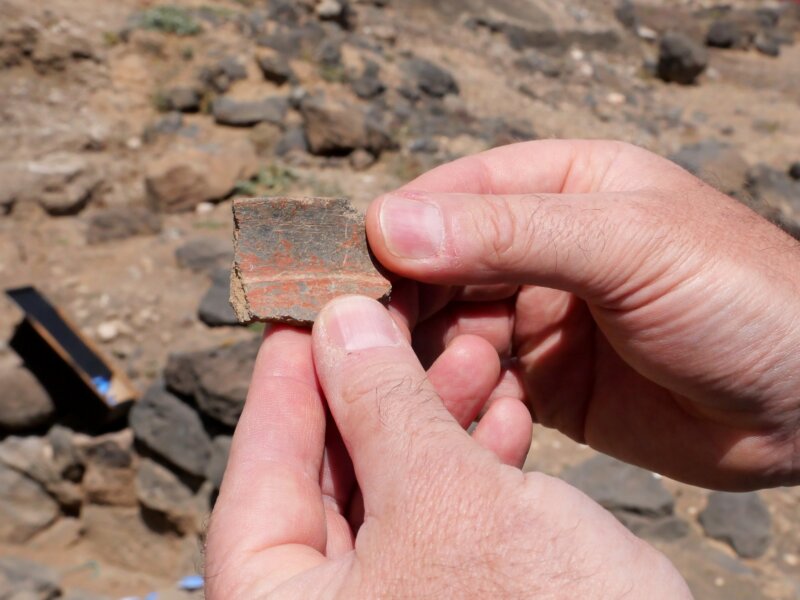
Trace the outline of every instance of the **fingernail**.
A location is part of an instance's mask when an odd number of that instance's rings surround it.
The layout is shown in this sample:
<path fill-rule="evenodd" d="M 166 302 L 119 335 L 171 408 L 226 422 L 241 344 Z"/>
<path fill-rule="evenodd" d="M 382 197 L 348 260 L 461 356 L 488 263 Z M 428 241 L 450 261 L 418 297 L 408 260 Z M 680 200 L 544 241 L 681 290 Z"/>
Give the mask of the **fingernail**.
<path fill-rule="evenodd" d="M 323 312 L 321 321 L 327 338 L 331 344 L 338 346 L 349 352 L 373 348 L 400 346 L 406 342 L 387 310 L 376 301 L 363 297 L 353 296 L 337 300 Z"/>
<path fill-rule="evenodd" d="M 444 225 L 442 215 L 437 205 L 420 200 L 394 195 L 387 195 L 382 202 L 379 217 L 380 228 L 389 251 L 397 257 L 414 259 L 429 258 L 437 255 L 441 248 L 444 237 Z"/>

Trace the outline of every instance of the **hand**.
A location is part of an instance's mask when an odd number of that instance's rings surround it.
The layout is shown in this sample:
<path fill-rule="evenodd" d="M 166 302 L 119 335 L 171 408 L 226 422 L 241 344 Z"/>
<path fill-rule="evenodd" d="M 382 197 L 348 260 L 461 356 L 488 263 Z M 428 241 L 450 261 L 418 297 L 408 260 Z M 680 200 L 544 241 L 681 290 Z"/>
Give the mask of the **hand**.
<path fill-rule="evenodd" d="M 690 597 L 684 582 L 662 556 L 624 529 L 610 514 L 564 482 L 536 473 L 525 474 L 503 462 L 520 463 L 530 439 L 530 418 L 518 400 L 498 400 L 488 409 L 472 440 L 448 409 L 466 414 L 474 410 L 475 396 L 488 396 L 500 370 L 493 348 L 482 358 L 493 367 L 482 369 L 478 338 L 460 339 L 461 359 L 449 348 L 426 375 L 401 328 L 376 301 L 349 296 L 326 306 L 314 327 L 313 339 L 305 332 L 284 328 L 269 333 L 259 354 L 249 395 L 234 438 L 228 466 L 210 526 L 207 545 L 206 590 L 208 600 L 265 598 L 606 598 L 623 596 L 674 599 Z M 364 497 L 359 516 L 347 518 L 356 483 Z M 336 426 L 326 421 L 323 391 Z"/>
<path fill-rule="evenodd" d="M 742 205 L 717 192 L 672 163 L 639 148 L 616 142 L 538 141 L 499 148 L 436 168 L 397 192 L 378 198 L 368 210 L 367 228 L 370 245 L 380 263 L 401 276 L 427 284 L 398 296 L 408 309 L 419 355 L 431 359 L 457 334 L 476 333 L 491 342 L 509 364 L 495 394 L 523 399 L 539 422 L 615 457 L 697 485 L 738 490 L 800 482 L 800 251 L 796 242 Z"/>

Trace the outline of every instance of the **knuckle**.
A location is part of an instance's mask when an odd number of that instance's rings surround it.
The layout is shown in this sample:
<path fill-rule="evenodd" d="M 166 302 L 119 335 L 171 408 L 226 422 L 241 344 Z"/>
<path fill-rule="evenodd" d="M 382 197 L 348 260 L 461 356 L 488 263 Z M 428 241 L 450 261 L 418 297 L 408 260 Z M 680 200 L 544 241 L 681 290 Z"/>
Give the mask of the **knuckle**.
<path fill-rule="evenodd" d="M 483 267 L 493 270 L 515 269 L 528 259 L 534 237 L 535 221 L 532 214 L 527 215 L 512 205 L 508 199 L 495 197 L 483 197 L 481 209 L 473 215 L 476 220 L 473 224 L 482 254 L 480 258 Z"/>

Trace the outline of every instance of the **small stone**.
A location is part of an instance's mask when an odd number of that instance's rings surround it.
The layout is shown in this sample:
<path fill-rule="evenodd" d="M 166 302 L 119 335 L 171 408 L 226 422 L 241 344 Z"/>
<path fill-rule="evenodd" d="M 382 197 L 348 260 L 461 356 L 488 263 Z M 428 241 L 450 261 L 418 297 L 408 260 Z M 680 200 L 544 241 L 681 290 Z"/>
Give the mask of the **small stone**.
<path fill-rule="evenodd" d="M 271 97 L 255 101 L 240 101 L 224 96 L 215 99 L 212 105 L 212 112 L 215 120 L 218 124 L 238 127 L 250 127 L 262 122 L 267 122 L 277 124 L 283 124 L 288 108 L 288 100 L 283 97 Z"/>
<path fill-rule="evenodd" d="M 35 198 L 48 214 L 55 216 L 74 215 L 83 210 L 102 183 L 102 178 L 99 172 L 85 156 L 61 152 L 48 155 L 42 159 L 28 164 L 28 170 L 33 179 L 28 195 Z"/>
<path fill-rule="evenodd" d="M 112 341 L 119 335 L 119 329 L 117 323 L 112 321 L 100 323 L 97 328 L 97 336 L 99 340 L 105 343 Z"/>
<path fill-rule="evenodd" d="M 311 97 L 301 103 L 301 112 L 304 122 L 305 137 L 312 153 L 322 155 L 346 154 L 358 148 L 369 150 L 376 155 L 393 145 L 391 139 L 386 129 L 371 116 L 357 106 L 323 97 Z"/>
<path fill-rule="evenodd" d="M 210 143 L 194 146 L 179 142 L 169 147 L 164 155 L 155 157 L 146 168 L 145 186 L 150 205 L 154 210 L 162 212 L 177 212 L 193 209 L 198 203 L 221 199 L 229 195 L 239 181 L 251 179 L 259 170 L 259 161 L 252 144 L 246 140 Z"/>
<path fill-rule="evenodd" d="M 384 92 L 385 86 L 379 77 L 379 68 L 377 64 L 371 61 L 367 61 L 363 70 L 360 76 L 351 82 L 351 87 L 358 97 L 364 99 L 371 99 L 376 97 Z"/>
<path fill-rule="evenodd" d="M 779 57 L 781 50 L 780 42 L 772 36 L 763 33 L 756 36 L 754 44 L 755 48 L 762 54 L 772 57 Z"/>
<path fill-rule="evenodd" d="M 142 459 L 136 478 L 137 497 L 143 506 L 162 515 L 175 527 L 177 531 L 184 534 L 197 532 L 201 526 L 205 515 L 199 514 L 191 489 L 187 486 L 174 474 L 164 467 L 149 459 Z"/>
<path fill-rule="evenodd" d="M 158 384 L 153 384 L 131 410 L 130 422 L 137 439 L 152 451 L 189 474 L 203 476 L 210 455 L 211 445 L 210 440 L 197 413 Z"/>
<path fill-rule="evenodd" d="M 215 64 L 205 66 L 199 71 L 198 78 L 201 84 L 214 91 L 219 93 L 223 93 L 227 92 L 233 82 L 247 78 L 247 70 L 244 64 L 240 62 L 238 58 L 229 56 L 223 58 Z"/>
<path fill-rule="evenodd" d="M 296 76 L 287 59 L 280 55 L 266 55 L 258 57 L 258 64 L 265 80 L 269 81 L 278 85 L 283 85 L 284 83 L 291 82 L 296 80 Z"/>
<path fill-rule="evenodd" d="M 200 109 L 202 100 L 202 94 L 196 87 L 179 86 L 168 89 L 165 93 L 165 100 L 169 110 L 181 112 L 196 112 Z"/>
<path fill-rule="evenodd" d="M 11 600 L 49 600 L 61 597 L 61 589 L 59 583 L 60 577 L 57 572 L 48 567 L 23 558 L 9 557 L 1 557 L 0 562 L 0 598 Z M 9 587 L 3 590 L 5 584 Z"/>
<path fill-rule="evenodd" d="M 451 73 L 442 67 L 430 61 L 420 58 L 414 58 L 405 62 L 403 66 L 404 70 L 409 78 L 413 81 L 414 85 L 423 93 L 435 97 L 442 97 L 448 94 L 455 94 L 459 93 L 459 87 Z"/>
<path fill-rule="evenodd" d="M 30 538 L 50 525 L 59 515 L 58 505 L 40 485 L 17 471 L 0 463 L 0 542 L 19 544 L 27 542 Z"/>
<path fill-rule="evenodd" d="M 752 37 L 743 29 L 739 23 L 731 20 L 721 19 L 712 23 L 706 35 L 706 44 L 711 47 L 727 49 L 734 48 L 743 49 L 748 47 L 752 41 Z"/>
<path fill-rule="evenodd" d="M 573 467 L 566 469 L 562 476 L 564 480 L 576 487 L 613 513 L 630 513 L 646 517 L 661 517 L 671 515 L 674 509 L 674 499 L 659 480 L 655 479 L 650 472 L 614 459 L 605 455 L 598 455 Z"/>
<path fill-rule="evenodd" d="M 215 437 L 212 443 L 212 454 L 206 472 L 206 477 L 213 485 L 216 490 L 220 488 L 227 465 L 231 445 L 232 441 L 232 437 L 223 435 Z"/>
<path fill-rule="evenodd" d="M 306 153 L 309 149 L 304 130 L 300 127 L 289 127 L 276 144 L 274 151 L 277 156 L 285 156 L 292 153 Z"/>
<path fill-rule="evenodd" d="M 662 37 L 659 47 L 659 57 L 656 70 L 658 75 L 662 80 L 687 85 L 695 83 L 700 74 L 705 70 L 708 64 L 708 54 L 705 48 L 693 40 L 680 33 L 667 33 Z"/>
<path fill-rule="evenodd" d="M 235 227 L 234 235 L 235 257 L 231 288 L 231 301 L 241 322 L 261 320 L 307 325 L 313 322 L 318 312 L 330 299 L 345 294 L 359 294 L 385 300 L 391 293 L 391 284 L 375 266 L 367 247 L 363 216 L 353 209 L 345 199 L 276 197 L 255 199 L 236 199 L 233 206 Z"/>
<path fill-rule="evenodd" d="M 739 193 L 745 186 L 747 182 L 748 164 L 742 156 L 734 147 L 714 139 L 708 139 L 697 143 L 685 146 L 669 158 L 710 185 L 727 194 Z"/>
<path fill-rule="evenodd" d="M 231 326 L 239 326 L 239 321 L 230 303 L 230 267 L 221 267 L 213 276 L 211 286 L 201 300 L 198 310 L 198 319 L 210 327 Z"/>
<path fill-rule="evenodd" d="M 134 506 L 136 502 L 135 481 L 137 458 L 134 453 L 132 432 L 128 430 L 92 438 L 85 438 L 79 442 L 79 450 L 84 458 L 85 470 L 82 482 L 88 503 L 117 506 Z"/>
<path fill-rule="evenodd" d="M 353 168 L 358 171 L 362 171 L 367 169 L 375 163 L 375 156 L 363 149 L 356 149 L 350 156 L 350 163 Z"/>
<path fill-rule="evenodd" d="M 0 431 L 9 431 L 13 432 L 31 430 L 41 427 L 51 421 L 55 415 L 56 408 L 47 391 L 30 371 L 22 367 L 11 367 L 0 370 Z"/>
<path fill-rule="evenodd" d="M 88 244 L 95 244 L 124 239 L 140 235 L 152 235 L 160 232 L 162 227 L 162 219 L 159 215 L 143 207 L 109 207 L 93 213 L 89 220 L 87 235 Z"/>
<path fill-rule="evenodd" d="M 742 493 L 713 492 L 709 495 L 707 507 L 699 516 L 700 523 L 708 536 L 728 543 L 741 558 L 757 558 L 763 555 L 769 545 L 771 538 L 771 519 L 768 509 L 756 492 Z"/>
<path fill-rule="evenodd" d="M 244 405 L 255 360 L 260 344 L 260 339 L 255 337 L 248 341 L 190 353 L 175 353 L 170 355 L 164 372 L 165 382 L 169 389 L 183 396 L 193 398 L 202 413 L 218 422 L 231 427 L 236 425 Z"/>
<path fill-rule="evenodd" d="M 788 173 L 791 178 L 796 181 L 800 181 L 800 161 L 795 161 L 797 162 L 792 163 L 789 168 Z"/>
<path fill-rule="evenodd" d="M 210 236 L 198 236 L 190 239 L 176 249 L 175 254 L 176 261 L 180 267 L 189 269 L 196 272 L 203 272 L 211 276 L 221 267 L 229 268 L 233 260 L 233 249 L 231 241 Z"/>

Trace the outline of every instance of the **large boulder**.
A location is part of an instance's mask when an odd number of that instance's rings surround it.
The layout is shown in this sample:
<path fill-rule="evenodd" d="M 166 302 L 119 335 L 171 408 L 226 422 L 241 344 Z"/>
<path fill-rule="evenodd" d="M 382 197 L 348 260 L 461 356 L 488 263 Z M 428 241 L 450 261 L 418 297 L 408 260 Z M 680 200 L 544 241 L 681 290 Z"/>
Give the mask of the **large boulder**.
<path fill-rule="evenodd" d="M 209 417 L 227 426 L 235 426 L 243 408 L 257 352 L 260 345 L 260 339 L 255 336 L 252 340 L 196 352 L 171 354 L 164 372 L 165 382 L 169 388 L 182 395 L 194 398 L 200 411 Z"/>
<path fill-rule="evenodd" d="M 0 431 L 24 431 L 38 428 L 50 422 L 56 413 L 55 405 L 46 390 L 30 371 L 22 367 L 16 366 L 0 370 Z"/>
<path fill-rule="evenodd" d="M 43 530 L 53 522 L 59 516 L 59 507 L 55 500 L 37 483 L 14 469 L 0 463 L 0 542 L 21 544 L 26 542 L 37 533 Z"/>
<path fill-rule="evenodd" d="M 771 518 L 767 507 L 756 492 L 742 493 L 712 492 L 709 496 L 707 505 L 699 517 L 699 521 L 708 536 L 728 543 L 738 555 L 744 558 L 757 558 L 765 553 L 771 539 Z"/>
<path fill-rule="evenodd" d="M 322 155 L 336 155 L 347 154 L 356 149 L 365 149 L 376 155 L 392 146 L 392 141 L 387 131 L 379 122 L 360 107 L 356 105 L 322 96 L 308 97 L 302 102 L 300 108 L 304 123 L 304 129 L 309 148 L 312 153 Z"/>
<path fill-rule="evenodd" d="M 170 463 L 190 474 L 199 477 L 203 477 L 211 451 L 211 441 L 203 426 L 198 414 L 187 405 L 156 383 L 148 389 L 144 396 L 135 404 L 130 413 L 130 423 L 137 439 L 149 449 Z"/>
<path fill-rule="evenodd" d="M 176 212 L 190 210 L 202 202 L 219 200 L 231 194 L 238 182 L 250 179 L 258 173 L 259 165 L 255 150 L 247 139 L 227 142 L 211 142 L 193 146 L 183 142 L 176 142 L 166 153 L 149 164 L 146 171 L 145 184 L 149 201 L 154 210 L 165 212 Z"/>
<path fill-rule="evenodd" d="M 686 85 L 694 84 L 699 76 L 706 68 L 708 64 L 708 52 L 702 45 L 682 33 L 670 32 L 662 37 L 659 46 L 659 56 L 656 70 L 658 77 L 667 82 L 673 82 Z"/>

